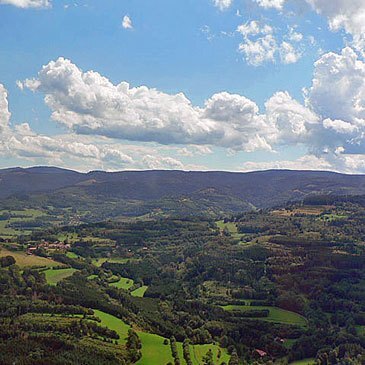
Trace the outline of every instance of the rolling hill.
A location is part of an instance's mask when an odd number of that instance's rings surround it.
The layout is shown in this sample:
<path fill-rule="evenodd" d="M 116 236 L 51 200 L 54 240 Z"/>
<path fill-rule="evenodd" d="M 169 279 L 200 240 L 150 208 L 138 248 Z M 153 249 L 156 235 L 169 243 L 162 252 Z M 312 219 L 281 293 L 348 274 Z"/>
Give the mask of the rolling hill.
<path fill-rule="evenodd" d="M 140 215 L 159 209 L 172 213 L 211 212 L 215 214 L 248 210 L 254 208 L 267 208 L 282 204 L 288 201 L 299 200 L 314 194 L 358 195 L 365 194 L 365 175 L 347 175 L 330 172 L 308 171 L 273 170 L 244 173 L 222 172 L 195 172 L 173 171 L 133 171 L 111 172 L 95 171 L 83 173 L 52 167 L 34 167 L 25 169 L 19 168 L 0 170 L 0 200 L 7 201 L 14 199 L 42 204 L 55 204 L 60 207 L 71 206 L 94 208 L 99 206 L 101 212 L 103 204 L 109 204 L 109 209 L 112 215 Z"/>

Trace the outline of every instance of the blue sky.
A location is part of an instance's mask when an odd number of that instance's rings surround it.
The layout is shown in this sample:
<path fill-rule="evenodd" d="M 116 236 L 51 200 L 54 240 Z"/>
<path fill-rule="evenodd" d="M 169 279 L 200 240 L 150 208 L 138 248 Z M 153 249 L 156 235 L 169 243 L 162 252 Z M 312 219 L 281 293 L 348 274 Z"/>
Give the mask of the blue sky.
<path fill-rule="evenodd" d="M 325 169 L 348 172 L 364 172 L 365 166 L 362 135 L 365 129 L 365 80 L 363 25 L 353 14 L 365 14 L 365 1 L 357 0 L 351 6 L 340 0 L 337 8 L 329 7 L 322 0 L 155 0 L 61 1 L 41 0 L 0 0 L 0 82 L 3 86 L 0 114 L 0 166 L 55 165 L 83 170 L 102 169 L 114 170 L 156 168 L 227 170 L 242 171 L 254 169 L 283 168 Z M 339 79 L 326 73 L 332 67 L 338 68 Z M 119 91 L 117 84 L 129 82 L 128 90 Z M 147 87 L 143 95 L 133 89 L 142 85 Z M 92 83 L 87 82 L 87 73 L 94 70 Z M 107 79 L 108 85 L 101 85 L 98 76 Z M 345 100 L 353 100 L 352 104 L 339 108 Z M 123 26 L 123 18 L 129 21 L 130 27 Z M 182 92 L 186 98 L 173 98 Z M 346 90 L 349 83 L 355 86 Z"/>

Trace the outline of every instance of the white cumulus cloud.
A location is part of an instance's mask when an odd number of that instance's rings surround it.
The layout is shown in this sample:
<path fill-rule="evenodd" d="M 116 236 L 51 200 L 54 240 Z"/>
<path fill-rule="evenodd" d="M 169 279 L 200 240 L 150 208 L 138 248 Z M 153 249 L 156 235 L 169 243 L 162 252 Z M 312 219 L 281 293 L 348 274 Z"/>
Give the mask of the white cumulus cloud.
<path fill-rule="evenodd" d="M 360 121 L 365 119 L 365 64 L 350 47 L 342 49 L 340 55 L 332 52 L 323 55 L 315 64 L 314 76 L 312 86 L 308 91 L 307 103 L 311 105 L 316 112 L 326 118 Z"/>
<path fill-rule="evenodd" d="M 352 43 L 353 47 L 364 54 L 365 54 L 365 0 L 297 0 L 297 1 L 308 5 L 317 13 L 323 16 L 328 20 L 329 28 L 333 31 L 343 30 L 353 38 Z M 260 6 L 267 9 L 270 8 L 274 8 L 278 10 L 282 10 L 287 0 L 253 0 Z"/>
<path fill-rule="evenodd" d="M 284 4 L 286 0 L 255 0 L 258 5 L 262 7 L 267 9 L 270 8 L 274 8 L 280 10 L 282 9 Z"/>
<path fill-rule="evenodd" d="M 343 29 L 353 36 L 353 44 L 358 50 L 365 51 L 365 0 L 334 0 L 330 1 L 326 0 L 306 0 L 316 12 L 328 18 L 329 25 L 331 30 L 336 31 Z"/>
<path fill-rule="evenodd" d="M 126 81 L 114 86 L 108 79 L 93 71 L 83 72 L 69 60 L 60 58 L 42 67 L 37 78 L 24 81 L 21 86 L 45 94 L 45 101 L 52 112 L 52 119 L 79 134 L 90 135 L 98 135 L 127 140 L 147 142 L 157 142 L 161 144 L 183 144 L 212 145 L 250 151 L 260 148 L 270 149 L 271 126 L 267 124 L 264 116 L 260 115 L 256 104 L 243 96 L 221 93 L 214 95 L 206 101 L 204 108 L 197 107 L 182 93 L 171 95 L 145 86 L 131 87 Z"/>
<path fill-rule="evenodd" d="M 233 2 L 233 0 L 213 0 L 213 4 L 222 11 L 227 9 L 230 8 Z"/>
<path fill-rule="evenodd" d="M 4 4 L 11 5 L 21 8 L 47 8 L 51 6 L 51 1 L 49 0 L 0 0 L 0 4 Z"/>
<path fill-rule="evenodd" d="M 8 95 L 7 91 L 4 86 L 0 83 L 0 136 L 7 130 L 9 125 L 11 114 L 8 107 Z"/>
<path fill-rule="evenodd" d="M 114 159 L 118 165 L 178 168 L 185 165 L 175 155 L 190 157 L 211 152 L 213 147 L 222 147 L 228 150 L 250 152 L 259 150 L 274 151 L 281 147 L 301 145 L 308 150 L 309 155 L 295 161 L 279 161 L 262 166 L 304 168 L 312 164 L 320 169 L 332 169 L 337 171 L 358 172 L 365 171 L 365 62 L 348 46 L 339 53 L 326 53 L 315 63 L 312 84 L 305 92 L 305 105 L 296 100 L 286 91 L 277 92 L 267 100 L 262 112 L 255 102 L 242 95 L 221 92 L 213 95 L 201 106 L 196 106 L 182 93 L 172 95 L 145 86 L 131 87 L 126 81 L 116 85 L 95 71 L 84 72 L 69 60 L 60 58 L 45 65 L 35 78 L 18 83 L 19 87 L 44 94 L 45 103 L 51 109 L 52 119 L 66 128 L 67 134 L 57 137 L 37 135 L 25 124 L 11 130 L 6 90 L 0 86 L 0 131 L 5 138 L 1 138 L 1 150 L 14 151 L 18 154 L 51 157 L 49 151 L 61 159 L 71 155 L 86 158 L 99 164 Z M 157 148 L 174 149 L 175 156 L 157 155 L 153 149 L 130 152 L 131 148 L 121 148 L 126 141 L 150 142 Z M 259 32 L 255 24 L 247 24 L 242 33 L 255 34 Z M 270 35 L 270 28 L 265 31 Z M 252 164 L 244 168 L 252 168 Z"/>
<path fill-rule="evenodd" d="M 273 63 L 280 60 L 282 63 L 287 64 L 295 63 L 302 57 L 302 53 L 298 48 L 298 44 L 303 38 L 301 34 L 296 32 L 292 29 L 289 30 L 289 33 L 282 36 L 282 41 L 279 40 L 274 28 L 269 25 L 253 20 L 237 27 L 237 32 L 241 34 L 243 38 L 242 42 L 239 44 L 238 51 L 242 53 L 247 63 L 253 66 L 259 66 L 265 63 Z M 291 42 L 297 43 L 295 45 Z"/>

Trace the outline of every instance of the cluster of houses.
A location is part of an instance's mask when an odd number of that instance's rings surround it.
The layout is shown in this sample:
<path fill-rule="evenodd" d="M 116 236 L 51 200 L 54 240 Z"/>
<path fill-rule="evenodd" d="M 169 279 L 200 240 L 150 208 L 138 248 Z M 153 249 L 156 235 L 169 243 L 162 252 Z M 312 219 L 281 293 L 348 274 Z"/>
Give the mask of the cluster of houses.
<path fill-rule="evenodd" d="M 55 250 L 59 251 L 64 252 L 68 251 L 71 247 L 71 245 L 60 241 L 51 242 L 45 241 L 41 241 L 41 242 L 34 244 L 29 245 L 27 249 L 27 254 L 29 255 L 33 255 L 36 251 L 40 249 L 49 250 Z"/>

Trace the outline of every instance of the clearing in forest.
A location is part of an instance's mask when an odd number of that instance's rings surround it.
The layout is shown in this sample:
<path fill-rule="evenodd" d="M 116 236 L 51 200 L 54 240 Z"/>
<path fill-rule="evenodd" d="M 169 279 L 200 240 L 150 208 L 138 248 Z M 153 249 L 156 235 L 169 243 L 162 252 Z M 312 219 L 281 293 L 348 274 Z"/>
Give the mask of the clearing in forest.
<path fill-rule="evenodd" d="M 222 306 L 223 309 L 229 311 L 252 311 L 269 310 L 269 314 L 268 317 L 258 317 L 254 319 L 256 319 L 274 322 L 277 323 L 289 324 L 301 326 L 305 326 L 307 322 L 305 318 L 297 313 L 286 310 L 280 308 L 268 306 L 234 305 L 228 305 L 226 306 Z"/>

